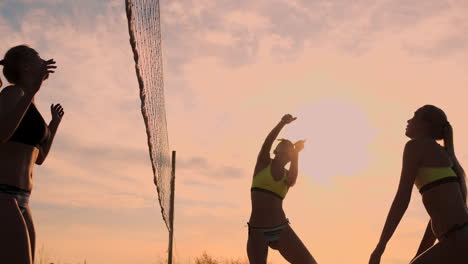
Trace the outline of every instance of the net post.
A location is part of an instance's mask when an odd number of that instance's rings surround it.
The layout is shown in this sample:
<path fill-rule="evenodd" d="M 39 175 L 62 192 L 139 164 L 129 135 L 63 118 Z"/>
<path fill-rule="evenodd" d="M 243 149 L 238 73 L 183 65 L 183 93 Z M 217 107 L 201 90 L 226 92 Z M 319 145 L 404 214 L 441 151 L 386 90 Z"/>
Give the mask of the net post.
<path fill-rule="evenodd" d="M 172 151 L 172 160 L 171 181 L 171 187 L 170 206 L 169 217 L 170 224 L 169 222 L 170 227 L 169 234 L 169 240 L 168 259 L 168 264 L 172 264 L 173 248 L 174 220 L 174 200 L 175 194 L 174 196 L 175 186 L 175 175 L 176 155 L 176 151 Z"/>

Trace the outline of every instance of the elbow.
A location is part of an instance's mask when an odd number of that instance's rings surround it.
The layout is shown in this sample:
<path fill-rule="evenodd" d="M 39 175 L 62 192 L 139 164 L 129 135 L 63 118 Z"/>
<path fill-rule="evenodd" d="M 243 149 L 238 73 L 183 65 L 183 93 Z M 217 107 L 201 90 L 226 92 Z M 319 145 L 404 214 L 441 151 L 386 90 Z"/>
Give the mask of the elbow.
<path fill-rule="evenodd" d="M 297 178 L 295 177 L 287 180 L 287 185 L 290 187 L 294 186 L 296 184 L 296 180 Z"/>

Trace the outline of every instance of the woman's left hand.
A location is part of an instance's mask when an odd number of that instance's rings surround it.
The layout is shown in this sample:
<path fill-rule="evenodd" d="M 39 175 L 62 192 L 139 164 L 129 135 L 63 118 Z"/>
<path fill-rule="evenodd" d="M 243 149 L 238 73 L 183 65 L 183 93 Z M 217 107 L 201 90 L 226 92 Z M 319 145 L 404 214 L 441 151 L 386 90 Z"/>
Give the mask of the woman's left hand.
<path fill-rule="evenodd" d="M 51 108 L 52 121 L 60 123 L 61 120 L 64 114 L 63 107 L 59 104 L 53 104 L 52 103 Z"/>
<path fill-rule="evenodd" d="M 304 150 L 304 145 L 306 140 L 300 140 L 295 143 L 294 144 L 295 150 L 296 152 L 300 152 L 303 148 Z"/>

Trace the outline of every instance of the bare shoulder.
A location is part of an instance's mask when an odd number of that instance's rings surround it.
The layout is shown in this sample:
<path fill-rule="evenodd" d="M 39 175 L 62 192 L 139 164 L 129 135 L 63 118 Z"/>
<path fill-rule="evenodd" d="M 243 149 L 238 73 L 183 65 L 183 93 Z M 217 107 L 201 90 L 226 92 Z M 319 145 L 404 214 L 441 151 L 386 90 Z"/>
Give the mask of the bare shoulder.
<path fill-rule="evenodd" d="M 419 139 L 411 139 L 405 144 L 404 151 L 404 156 L 405 158 L 418 159 L 418 157 L 421 157 L 424 150 L 427 146 L 427 142 L 423 140 Z"/>
<path fill-rule="evenodd" d="M 6 87 L 0 91 L 0 99 L 4 102 L 10 101 L 14 101 L 18 100 L 24 95 L 24 91 L 21 89 L 17 87 L 13 86 L 9 86 L 7 87 Z"/>
<path fill-rule="evenodd" d="M 4 110 L 5 108 L 9 108 L 9 106 L 16 104 L 21 98 L 24 94 L 23 90 L 17 87 L 13 86 L 9 86 L 4 88 L 4 89 L 0 91 L 0 110 Z"/>
<path fill-rule="evenodd" d="M 410 139 L 405 145 L 405 150 L 413 151 L 422 150 L 428 146 L 432 144 L 432 142 L 428 140 L 424 139 Z"/>
<path fill-rule="evenodd" d="M 20 97 L 24 95 L 24 91 L 21 89 L 13 85 L 11 85 L 4 88 L 0 91 L 0 95 L 3 96 L 18 96 Z"/>
<path fill-rule="evenodd" d="M 427 152 L 431 152 L 431 150 L 433 147 L 434 142 L 431 141 L 426 139 L 410 139 L 406 144 L 404 150 L 404 159 L 407 161 L 411 161 L 416 163 L 420 163 L 421 162 L 427 158 Z"/>

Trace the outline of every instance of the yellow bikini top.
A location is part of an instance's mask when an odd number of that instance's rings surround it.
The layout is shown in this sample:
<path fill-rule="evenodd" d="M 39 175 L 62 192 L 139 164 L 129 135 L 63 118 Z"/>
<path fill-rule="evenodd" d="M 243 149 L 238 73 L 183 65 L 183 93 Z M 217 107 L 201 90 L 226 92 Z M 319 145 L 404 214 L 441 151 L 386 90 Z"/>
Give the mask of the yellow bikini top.
<path fill-rule="evenodd" d="M 289 187 L 287 183 L 287 173 L 285 172 L 283 176 L 280 180 L 276 181 L 273 177 L 271 173 L 271 162 L 267 167 L 263 169 L 253 177 L 251 191 L 259 191 L 266 192 L 272 194 L 281 199 L 284 199 L 288 191 Z"/>
<path fill-rule="evenodd" d="M 422 193 L 436 186 L 449 182 L 458 182 L 458 178 L 454 170 L 450 167 L 420 167 L 418 170 L 415 181 L 415 184 L 421 193 Z"/>

